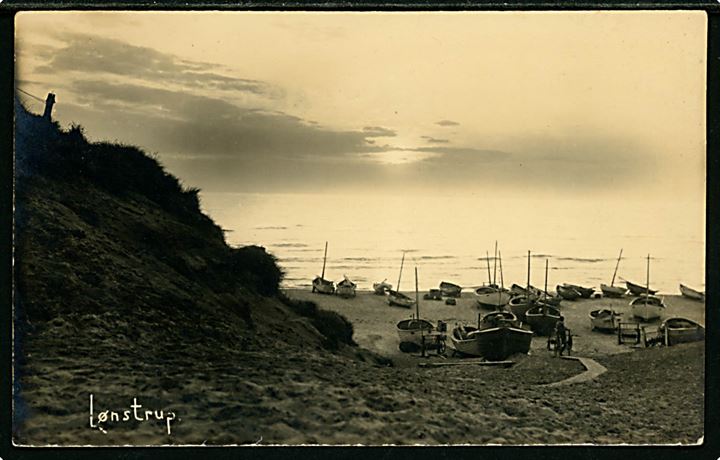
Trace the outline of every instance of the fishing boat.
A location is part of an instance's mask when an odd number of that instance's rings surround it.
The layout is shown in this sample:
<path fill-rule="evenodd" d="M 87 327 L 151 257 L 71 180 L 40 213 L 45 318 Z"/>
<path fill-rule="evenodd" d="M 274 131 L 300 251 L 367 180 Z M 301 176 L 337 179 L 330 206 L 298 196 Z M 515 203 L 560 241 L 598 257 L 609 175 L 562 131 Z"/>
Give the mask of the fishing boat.
<path fill-rule="evenodd" d="M 705 302 L 705 293 L 701 292 L 682 284 L 679 285 L 681 294 L 685 297 L 693 300 Z"/>
<path fill-rule="evenodd" d="M 396 306 L 404 308 L 411 308 L 416 303 L 413 299 L 403 294 L 399 291 L 400 287 L 400 283 L 404 264 L 405 252 L 403 252 L 397 286 L 398 286 L 398 291 L 388 290 L 388 304 L 392 306 Z"/>
<path fill-rule="evenodd" d="M 453 329 L 451 336 L 451 340 L 456 350 L 464 355 L 479 356 L 492 361 L 504 360 L 515 354 L 529 352 L 533 334 L 530 330 L 523 328 L 517 318 L 511 312 L 499 311 L 486 314 L 478 320 L 478 327 L 460 326 Z"/>
<path fill-rule="evenodd" d="M 511 298 L 511 294 L 503 285 L 504 283 L 502 269 L 502 261 L 500 256 L 500 268 L 501 286 L 495 285 L 495 279 L 490 279 L 490 273 L 489 254 L 487 254 L 488 285 L 482 286 L 476 289 L 475 293 L 477 297 L 476 301 L 480 307 L 492 309 L 499 309 L 504 306 L 507 305 Z M 497 245 L 495 260 L 498 260 Z"/>
<path fill-rule="evenodd" d="M 571 288 L 579 292 L 582 298 L 591 298 L 594 292 L 595 292 L 595 288 L 587 288 L 577 285 L 567 283 L 563 283 L 562 287 Z"/>
<path fill-rule="evenodd" d="M 645 321 L 650 321 L 661 317 L 661 313 L 666 309 L 662 298 L 650 295 L 649 285 L 650 271 L 650 256 L 648 253 L 647 260 L 646 293 L 630 302 L 633 316 L 641 319 Z"/>
<path fill-rule="evenodd" d="M 534 333 L 541 336 L 548 336 L 553 332 L 555 325 L 559 320 L 561 315 L 559 310 L 554 307 L 546 305 L 535 305 L 525 312 L 526 322 Z"/>
<path fill-rule="evenodd" d="M 561 316 L 559 310 L 551 305 L 547 304 L 547 287 L 549 262 L 546 258 L 545 281 L 545 288 L 543 296 L 536 304 L 528 309 L 525 314 L 525 320 L 536 335 L 550 335 Z"/>
<path fill-rule="evenodd" d="M 558 294 L 562 299 L 567 300 L 573 301 L 577 299 L 582 297 L 582 295 L 578 290 L 573 287 L 562 285 L 557 285 L 556 290 Z"/>
<path fill-rule="evenodd" d="M 611 309 L 598 309 L 590 312 L 589 315 L 591 323 L 591 330 L 596 330 L 609 332 L 617 330 L 617 328 L 620 322 L 622 313 L 618 313 Z"/>
<path fill-rule="evenodd" d="M 347 276 L 344 276 L 344 279 L 338 283 L 336 289 L 336 294 L 341 297 L 347 298 L 356 297 L 356 284 L 350 280 Z"/>
<path fill-rule="evenodd" d="M 448 297 L 460 297 L 461 293 L 462 287 L 453 283 L 442 281 L 439 286 L 443 296 Z"/>
<path fill-rule="evenodd" d="M 666 345 L 673 345 L 687 342 L 700 341 L 705 339 L 705 327 L 694 321 L 686 318 L 676 317 L 665 319 L 659 328 L 660 335 L 664 337 Z"/>
<path fill-rule="evenodd" d="M 516 295 L 510 299 L 507 305 L 508 309 L 521 321 L 525 320 L 525 314 L 529 308 L 535 305 L 534 301 L 538 298 L 532 294 L 530 283 L 530 270 L 531 258 L 530 251 L 528 251 L 527 286 L 524 288 L 516 284 L 512 285 L 511 291 L 520 292 L 524 292 L 524 294 Z"/>
<path fill-rule="evenodd" d="M 384 281 L 377 283 L 373 283 L 373 292 L 377 295 L 385 295 L 392 289 L 392 285 L 391 284 L 386 282 L 386 280 L 382 280 Z"/>
<path fill-rule="evenodd" d="M 621 249 L 620 254 L 617 261 L 614 273 L 612 278 L 611 285 L 607 285 L 603 284 L 599 285 L 604 296 L 614 298 L 618 298 L 622 297 L 627 293 L 627 289 L 618 286 L 614 286 L 614 283 L 619 265 L 622 255 L 623 249 Z"/>
<path fill-rule="evenodd" d="M 414 303 L 416 307 L 416 313 L 413 318 L 402 320 L 396 324 L 396 328 L 400 341 L 400 349 L 404 351 L 410 351 L 415 348 L 430 347 L 434 345 L 434 339 L 432 335 L 435 329 L 435 325 L 430 321 L 420 318 L 419 309 L 419 298 L 418 287 L 417 268 L 415 268 L 416 294 L 416 298 Z"/>
<path fill-rule="evenodd" d="M 632 295 L 636 296 L 640 296 L 646 294 L 646 292 L 651 295 L 657 294 L 657 290 L 648 289 L 644 286 L 639 285 L 626 280 L 625 282 L 628 289 Z"/>
<path fill-rule="evenodd" d="M 662 298 L 648 295 L 635 298 L 629 303 L 632 309 L 632 313 L 634 317 L 647 321 L 651 321 L 660 318 L 662 313 L 666 307 Z"/>
<path fill-rule="evenodd" d="M 326 264 L 328 244 L 326 240 L 324 254 L 322 271 L 321 275 L 316 277 L 312 282 L 312 292 L 317 292 L 323 294 L 333 294 L 335 291 L 335 287 L 333 282 L 329 280 L 324 279 Z"/>

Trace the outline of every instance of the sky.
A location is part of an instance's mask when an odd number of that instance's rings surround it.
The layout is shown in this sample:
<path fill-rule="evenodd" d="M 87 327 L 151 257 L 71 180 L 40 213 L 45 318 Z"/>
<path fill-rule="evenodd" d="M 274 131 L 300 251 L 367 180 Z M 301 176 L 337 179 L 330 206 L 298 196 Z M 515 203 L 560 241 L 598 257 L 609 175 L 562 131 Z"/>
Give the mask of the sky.
<path fill-rule="evenodd" d="M 207 192 L 411 194 L 549 197 L 636 202 L 665 200 L 703 202 L 705 193 L 705 118 L 706 16 L 702 11 L 649 12 L 264 13 L 256 12 L 23 12 L 16 16 L 16 81 L 19 88 L 42 97 L 50 90 L 58 95 L 54 115 L 63 125 L 82 124 L 90 138 L 137 145 L 152 153 L 185 184 Z M 42 112 L 42 106 L 25 98 L 31 110 Z"/>

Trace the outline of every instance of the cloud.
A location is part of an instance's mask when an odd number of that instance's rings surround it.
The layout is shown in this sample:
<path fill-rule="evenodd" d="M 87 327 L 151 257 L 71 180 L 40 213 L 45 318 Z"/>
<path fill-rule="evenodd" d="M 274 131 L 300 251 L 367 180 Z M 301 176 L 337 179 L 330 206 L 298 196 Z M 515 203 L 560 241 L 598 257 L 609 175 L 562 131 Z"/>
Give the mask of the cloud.
<path fill-rule="evenodd" d="M 367 135 L 360 131 L 339 131 L 309 123 L 300 118 L 280 112 L 241 107 L 220 99 L 160 88 L 126 83 L 112 83 L 95 80 L 82 80 L 72 83 L 73 91 L 78 94 L 79 106 L 91 107 L 96 111 L 109 114 L 103 117 L 110 126 L 119 124 L 119 119 L 126 119 L 131 126 L 135 120 L 142 121 L 140 129 L 134 128 L 127 131 L 150 141 L 153 148 L 176 154 L 224 156 L 230 158 L 241 158 L 256 155 L 290 158 L 335 156 L 355 153 L 376 151 L 381 149 L 366 142 Z"/>
<path fill-rule="evenodd" d="M 461 124 L 459 123 L 454 121 L 448 120 L 442 120 L 435 123 L 436 124 L 444 127 L 453 126 L 458 126 Z"/>
<path fill-rule="evenodd" d="M 443 144 L 449 143 L 449 139 L 442 139 L 434 138 L 430 136 L 421 136 L 422 139 L 425 139 L 428 143 Z"/>
<path fill-rule="evenodd" d="M 392 137 L 396 136 L 396 131 L 387 128 L 374 126 L 367 126 L 363 128 L 363 133 L 368 137 Z"/>
<path fill-rule="evenodd" d="M 64 42 L 59 48 L 46 48 L 40 52 L 40 57 L 46 58 L 46 63 L 37 67 L 35 72 L 54 74 L 61 72 L 74 72 L 93 75 L 109 74 L 121 77 L 150 81 L 161 82 L 165 85 L 178 85 L 190 88 L 202 88 L 214 90 L 247 92 L 266 97 L 281 97 L 282 93 L 279 89 L 264 82 L 225 74 L 218 71 L 232 72 L 216 64 L 189 60 L 185 59 L 147 47 L 136 46 L 121 41 L 100 36 L 71 33 L 59 33 L 54 36 Z"/>

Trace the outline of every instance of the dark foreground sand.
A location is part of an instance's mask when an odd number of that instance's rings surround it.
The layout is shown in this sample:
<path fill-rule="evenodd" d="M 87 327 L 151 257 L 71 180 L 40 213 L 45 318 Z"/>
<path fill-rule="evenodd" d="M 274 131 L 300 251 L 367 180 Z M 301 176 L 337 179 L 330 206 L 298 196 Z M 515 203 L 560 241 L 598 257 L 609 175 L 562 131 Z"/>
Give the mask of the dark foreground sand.
<path fill-rule="evenodd" d="M 356 349 L 337 354 L 294 348 L 239 351 L 230 359 L 197 354 L 193 349 L 159 352 L 156 359 L 138 362 L 123 353 L 119 343 L 108 343 L 105 348 L 85 354 L 80 350 L 65 353 L 50 333 L 32 339 L 22 394 L 25 402 L 19 408 L 27 416 L 16 432 L 16 442 L 28 444 L 250 444 L 430 444 L 695 443 L 703 436 L 704 343 L 637 350 L 616 344 L 616 337 L 590 332 L 587 311 L 610 305 L 624 311 L 627 300 L 565 302 L 562 308 L 570 328 L 576 333 L 576 355 L 591 356 L 609 370 L 592 382 L 554 388 L 540 386 L 583 372 L 579 363 L 554 358 L 546 351 L 544 339 L 535 340 L 530 356 L 515 357 L 516 365 L 508 369 L 468 366 L 421 369 L 416 363 L 441 359 L 399 353 L 394 325 L 411 311 L 388 307 L 382 299 L 366 293 L 349 300 L 291 290 L 289 296 L 316 300 L 322 307 L 341 312 L 355 323 L 355 336 L 360 345 L 393 358 L 395 367 L 382 366 Z M 170 409 L 179 416 L 172 424 L 172 436 L 166 436 L 164 421 L 109 425 L 107 435 L 88 426 L 88 394 L 94 392 L 96 409 L 128 409 L 134 395 L 145 409 Z M 436 320 L 475 322 L 477 312 L 471 295 L 466 294 L 456 307 L 423 301 L 421 315 Z M 702 319 L 704 306 L 676 297 L 668 297 L 669 313 Z M 105 356 L 103 362 L 85 356 Z"/>

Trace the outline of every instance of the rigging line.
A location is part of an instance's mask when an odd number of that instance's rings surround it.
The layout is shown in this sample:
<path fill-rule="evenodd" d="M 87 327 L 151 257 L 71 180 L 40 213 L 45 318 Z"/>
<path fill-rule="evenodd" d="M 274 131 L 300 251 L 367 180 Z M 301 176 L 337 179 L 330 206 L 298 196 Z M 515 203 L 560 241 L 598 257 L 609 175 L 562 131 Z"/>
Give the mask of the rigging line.
<path fill-rule="evenodd" d="M 17 90 L 25 94 L 38 100 L 39 101 L 44 103 L 45 101 L 45 100 L 26 91 L 25 91 L 18 87 L 16 87 Z"/>

